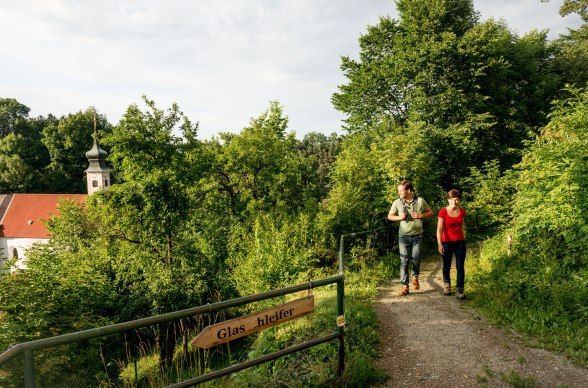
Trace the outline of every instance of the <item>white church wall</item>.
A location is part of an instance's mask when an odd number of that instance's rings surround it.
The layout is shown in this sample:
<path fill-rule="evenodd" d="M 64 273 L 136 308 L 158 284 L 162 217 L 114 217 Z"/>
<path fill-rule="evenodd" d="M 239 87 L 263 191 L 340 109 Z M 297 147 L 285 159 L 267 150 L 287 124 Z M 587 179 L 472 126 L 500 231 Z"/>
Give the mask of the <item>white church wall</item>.
<path fill-rule="evenodd" d="M 49 241 L 49 239 L 30 238 L 0 238 L 0 243 L 1 255 L 0 255 L 3 260 L 8 259 L 12 259 L 16 255 L 18 258 L 17 267 L 22 269 L 26 268 L 26 251 L 30 248 L 36 243 L 45 243 Z"/>

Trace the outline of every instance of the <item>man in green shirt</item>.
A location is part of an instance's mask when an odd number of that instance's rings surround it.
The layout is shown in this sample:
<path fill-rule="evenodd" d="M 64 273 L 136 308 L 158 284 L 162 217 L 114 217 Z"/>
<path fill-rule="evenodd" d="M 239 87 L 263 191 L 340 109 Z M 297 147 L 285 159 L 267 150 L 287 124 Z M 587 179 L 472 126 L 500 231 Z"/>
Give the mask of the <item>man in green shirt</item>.
<path fill-rule="evenodd" d="M 402 287 L 399 295 L 404 296 L 409 294 L 408 271 L 409 257 L 412 262 L 412 283 L 415 290 L 421 288 L 418 279 L 420 268 L 420 252 L 422 245 L 422 238 L 423 230 L 422 219 L 432 217 L 433 211 L 424 199 L 417 196 L 414 192 L 412 182 L 405 180 L 398 185 L 398 190 L 399 198 L 394 201 L 388 215 L 389 221 L 400 221 L 399 228 L 400 277 Z"/>

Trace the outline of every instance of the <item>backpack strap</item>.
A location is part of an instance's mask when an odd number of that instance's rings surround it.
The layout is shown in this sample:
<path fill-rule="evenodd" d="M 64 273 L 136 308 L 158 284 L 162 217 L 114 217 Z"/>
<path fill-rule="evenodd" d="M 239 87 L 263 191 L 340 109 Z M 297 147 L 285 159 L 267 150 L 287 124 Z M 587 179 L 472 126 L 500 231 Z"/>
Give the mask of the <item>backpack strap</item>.
<path fill-rule="evenodd" d="M 418 212 L 417 211 L 418 203 L 418 196 L 415 192 L 413 195 L 412 208 L 414 213 Z M 408 209 L 404 200 L 401 200 L 402 205 L 403 207 L 404 213 L 409 214 Z"/>

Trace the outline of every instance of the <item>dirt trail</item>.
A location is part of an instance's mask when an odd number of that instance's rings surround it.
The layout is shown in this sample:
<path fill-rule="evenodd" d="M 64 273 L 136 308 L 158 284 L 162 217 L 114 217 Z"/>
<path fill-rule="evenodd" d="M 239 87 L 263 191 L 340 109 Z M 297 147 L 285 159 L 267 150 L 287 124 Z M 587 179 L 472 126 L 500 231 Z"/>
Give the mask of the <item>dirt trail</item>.
<path fill-rule="evenodd" d="M 455 295 L 447 296 L 442 295 L 441 260 L 421 262 L 420 290 L 414 291 L 411 286 L 410 295 L 403 297 L 397 296 L 400 287 L 397 279 L 392 279 L 388 285 L 382 289 L 376 308 L 381 334 L 380 356 L 378 366 L 387 370 L 391 378 L 384 387 L 513 387 L 508 381 L 520 381 L 518 386 L 537 387 L 588 387 L 588 369 L 573 365 L 564 356 L 540 349 L 528 347 L 513 333 L 494 327 L 475 310 L 467 306 L 467 302 L 456 300 Z M 466 295 L 467 291 L 467 277 L 466 273 Z"/>

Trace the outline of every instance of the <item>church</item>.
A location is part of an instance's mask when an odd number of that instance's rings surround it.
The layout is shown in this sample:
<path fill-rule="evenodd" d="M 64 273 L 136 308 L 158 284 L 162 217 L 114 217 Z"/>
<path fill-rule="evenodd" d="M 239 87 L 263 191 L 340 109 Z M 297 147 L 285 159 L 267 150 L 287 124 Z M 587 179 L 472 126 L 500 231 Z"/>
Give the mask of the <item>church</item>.
<path fill-rule="evenodd" d="M 93 139 L 93 146 L 86 154 L 90 165 L 85 171 L 87 183 L 87 194 L 0 194 L 0 270 L 2 270 L 4 259 L 17 259 L 17 267 L 26 269 L 26 252 L 33 244 L 47 242 L 51 237 L 49 231 L 45 228 L 44 223 L 50 216 L 59 214 L 58 205 L 61 200 L 68 200 L 83 203 L 86 197 L 100 190 L 108 190 L 110 186 L 110 171 L 105 162 L 107 154 L 98 144 L 96 131 L 94 131 Z M 14 271 L 14 268 L 3 270 L 5 271 Z"/>

